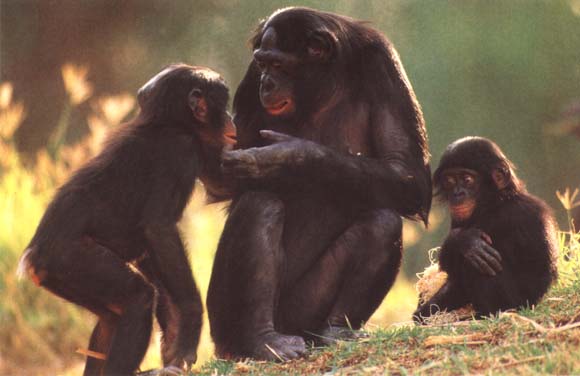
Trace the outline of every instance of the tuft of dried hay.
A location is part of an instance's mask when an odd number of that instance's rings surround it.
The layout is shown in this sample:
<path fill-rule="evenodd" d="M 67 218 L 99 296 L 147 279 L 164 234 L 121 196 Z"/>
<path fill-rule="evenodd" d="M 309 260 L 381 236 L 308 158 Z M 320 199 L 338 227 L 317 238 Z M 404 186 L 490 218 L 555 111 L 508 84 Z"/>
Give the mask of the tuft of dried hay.
<path fill-rule="evenodd" d="M 443 286 L 447 279 L 447 273 L 439 269 L 439 264 L 435 261 L 438 248 L 429 251 L 429 256 L 431 263 L 422 273 L 418 273 L 419 280 L 416 284 L 416 289 L 419 295 L 420 304 L 423 304 L 432 298 L 436 293 Z M 427 325 L 437 325 L 449 323 L 472 317 L 475 312 L 471 305 L 468 305 L 449 312 L 439 312 L 433 315 L 426 320 Z"/>
<path fill-rule="evenodd" d="M 426 302 L 433 297 L 438 290 L 442 287 L 447 279 L 447 273 L 439 269 L 438 263 L 433 263 L 425 269 L 422 273 L 418 274 L 419 279 L 416 285 L 416 289 L 419 295 L 420 300 L 421 304 Z"/>

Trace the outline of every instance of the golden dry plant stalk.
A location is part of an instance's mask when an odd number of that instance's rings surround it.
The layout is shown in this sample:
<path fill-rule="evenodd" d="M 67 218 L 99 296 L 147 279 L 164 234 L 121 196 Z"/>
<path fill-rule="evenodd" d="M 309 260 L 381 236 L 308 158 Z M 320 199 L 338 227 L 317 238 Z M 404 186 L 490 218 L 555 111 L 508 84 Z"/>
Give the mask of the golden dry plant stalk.
<path fill-rule="evenodd" d="M 91 102 L 91 107 L 94 113 L 89 115 L 87 120 L 90 130 L 90 135 L 88 141 L 88 147 L 93 155 L 97 154 L 100 150 L 105 140 L 110 129 L 119 125 L 135 107 L 136 101 L 132 95 L 127 93 L 123 93 L 118 95 L 101 97 Z"/>
<path fill-rule="evenodd" d="M 0 83 L 0 137 L 4 140 L 8 140 L 12 139 L 14 133 L 18 128 L 24 119 L 26 115 L 23 103 L 19 102 L 13 102 L 13 85 L 9 82 Z"/>
<path fill-rule="evenodd" d="M 101 97 L 91 102 L 91 106 L 93 110 L 100 115 L 109 126 L 117 126 L 133 109 L 136 102 L 135 98 L 130 93 L 122 93 L 117 95 Z"/>
<path fill-rule="evenodd" d="M 93 86 L 88 82 L 87 77 L 89 71 L 87 66 L 75 65 L 67 62 L 61 69 L 62 76 L 64 83 L 65 89 L 72 105 L 75 106 L 80 104 L 87 100 L 93 94 Z"/>
<path fill-rule="evenodd" d="M 556 195 L 559 200 L 562 204 L 565 210 L 569 211 L 575 208 L 580 206 L 580 201 L 575 201 L 580 191 L 577 187 L 571 194 L 570 188 L 567 187 L 563 193 L 556 191 Z"/>

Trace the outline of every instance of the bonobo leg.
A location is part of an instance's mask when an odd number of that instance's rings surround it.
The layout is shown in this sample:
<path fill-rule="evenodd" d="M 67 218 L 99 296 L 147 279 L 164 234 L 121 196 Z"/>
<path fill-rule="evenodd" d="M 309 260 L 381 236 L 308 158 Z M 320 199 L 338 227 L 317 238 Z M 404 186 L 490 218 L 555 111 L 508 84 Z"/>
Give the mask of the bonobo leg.
<path fill-rule="evenodd" d="M 274 194 L 258 192 L 247 192 L 239 199 L 228 218 L 216 255 L 209 288 L 207 301 L 212 335 L 218 356 L 227 357 L 252 357 L 258 359 L 274 360 L 295 358 L 305 353 L 305 344 L 301 337 L 283 335 L 277 332 L 274 326 L 274 314 L 279 297 L 279 289 L 282 276 L 284 257 L 281 240 L 284 223 L 284 205 Z"/>
<path fill-rule="evenodd" d="M 62 249 L 57 253 L 63 257 L 49 259 L 48 263 L 36 262 L 39 256 L 32 254 L 30 260 L 37 271 L 41 269 L 45 275 L 41 285 L 61 297 L 86 308 L 98 315 L 99 320 L 90 339 L 89 350 L 106 354 L 106 361 L 88 358 L 85 369 L 84 375 L 132 375 L 141 362 L 149 344 L 152 324 L 152 312 L 154 300 L 154 290 L 141 276 L 134 272 L 115 254 L 106 248 L 92 242 L 79 241 L 61 245 Z"/>
<path fill-rule="evenodd" d="M 500 273 L 492 277 L 479 273 L 467 263 L 460 272 L 460 280 L 469 299 L 472 303 L 478 317 L 489 316 L 498 312 L 510 309 L 517 308 L 526 304 L 526 299 L 518 289 L 515 277 L 511 271 L 504 266 L 504 270 Z"/>
<path fill-rule="evenodd" d="M 400 267 L 402 252 L 401 236 L 402 226 L 401 218 L 395 212 L 386 209 L 366 212 L 342 233 L 318 260 L 314 266 L 297 281 L 289 281 L 282 291 L 280 307 L 278 311 L 280 326 L 290 332 L 305 335 L 309 332 L 316 333 L 317 343 L 327 344 L 352 332 L 348 328 L 358 329 L 372 314 L 380 304 L 393 283 Z"/>
<path fill-rule="evenodd" d="M 159 276 L 155 269 L 153 262 L 149 256 L 146 256 L 137 263 L 138 270 L 154 285 L 157 292 L 157 297 L 155 313 L 161 332 L 161 353 L 164 366 L 168 366 L 171 356 L 172 346 L 177 339 L 178 332 L 181 318 L 177 307 L 169 295 L 166 289 L 162 284 Z M 195 298 L 199 311 L 202 312 L 202 305 L 201 298 L 198 294 Z M 201 331 L 201 319 L 198 326 Z M 196 320 L 196 317 L 186 319 Z"/>

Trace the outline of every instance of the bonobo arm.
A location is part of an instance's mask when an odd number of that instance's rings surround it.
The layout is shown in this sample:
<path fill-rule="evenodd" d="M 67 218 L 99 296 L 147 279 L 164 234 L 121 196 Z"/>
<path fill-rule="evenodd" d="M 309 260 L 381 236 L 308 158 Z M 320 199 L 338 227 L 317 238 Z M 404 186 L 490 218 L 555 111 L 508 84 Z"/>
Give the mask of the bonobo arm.
<path fill-rule="evenodd" d="M 224 153 L 223 166 L 225 171 L 238 177 L 259 180 L 267 180 L 283 178 L 285 183 L 303 185 L 304 183 L 321 185 L 330 192 L 337 192 L 348 197 L 355 204 L 372 207 L 388 207 L 397 209 L 401 214 L 412 216 L 419 213 L 424 218 L 428 210 L 431 188 L 428 168 L 423 163 L 415 145 L 403 128 L 402 124 L 386 108 L 371 114 L 371 155 L 367 156 L 346 155 L 314 142 L 264 130 L 260 132 L 262 136 L 273 143 L 268 146 Z"/>
<path fill-rule="evenodd" d="M 178 308 L 180 315 L 179 328 L 175 342 L 171 344 L 168 357 L 170 365 L 181 367 L 184 363 L 189 368 L 195 362 L 201 321 L 201 301 L 189 266 L 189 262 L 176 225 L 167 223 L 151 223 L 145 226 L 145 236 L 148 243 L 150 255 L 161 284 Z"/>
<path fill-rule="evenodd" d="M 443 270 L 450 274 L 458 274 L 461 268 L 463 268 L 464 262 L 468 262 L 475 269 L 482 274 L 493 276 L 502 271 L 502 259 L 501 255 L 496 249 L 491 246 L 492 241 L 487 234 L 476 228 L 469 228 L 465 229 L 452 229 L 442 245 L 440 257 L 440 265 Z"/>
<path fill-rule="evenodd" d="M 186 251 L 180 237 L 177 225 L 191 192 L 197 172 L 196 160 L 185 138 L 173 137 L 169 134 L 162 134 L 150 149 L 151 159 L 149 196 L 146 200 L 142 210 L 140 223 L 146 242 L 146 249 L 151 259 L 151 266 L 158 279 L 157 283 L 161 285 L 179 312 L 179 324 L 176 340 L 168 346 L 168 350 L 164 354 L 164 361 L 168 361 L 166 366 L 189 367 L 196 361 L 196 353 L 201 325 L 202 302 L 193 277 Z"/>

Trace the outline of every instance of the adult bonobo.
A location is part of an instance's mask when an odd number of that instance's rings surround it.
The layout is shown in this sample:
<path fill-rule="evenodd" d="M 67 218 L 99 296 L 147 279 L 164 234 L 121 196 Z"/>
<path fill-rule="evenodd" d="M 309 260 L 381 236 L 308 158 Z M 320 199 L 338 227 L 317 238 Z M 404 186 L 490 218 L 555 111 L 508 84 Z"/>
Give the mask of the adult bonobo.
<path fill-rule="evenodd" d="M 202 179 L 210 193 L 222 194 L 219 170 L 222 148 L 232 140 L 228 137 L 233 130 L 230 117 L 227 113 L 228 89 L 218 74 L 206 68 L 183 65 L 172 65 L 153 78 L 139 91 L 138 98 L 141 111 L 136 119 L 122 127 L 109 141 L 102 152 L 78 171 L 60 189 L 47 209 L 21 262 L 21 270 L 29 275 L 34 282 L 61 297 L 88 309 L 100 317 L 89 342 L 90 355 L 105 359 L 88 358 L 84 375 L 129 375 L 137 369 L 149 345 L 154 304 L 154 285 L 158 296 L 156 315 L 163 332 L 162 356 L 168 372 L 176 372 L 176 368 L 189 367 L 195 360 L 201 325 L 202 304 L 176 224 L 179 220 L 192 192 L 196 176 Z"/>
<path fill-rule="evenodd" d="M 429 157 L 422 113 L 396 52 L 389 42 L 377 31 L 362 23 L 346 17 L 304 8 L 289 8 L 276 12 L 261 24 L 253 39 L 254 58 L 235 95 L 234 106 L 240 150 L 226 153 L 223 160 L 223 170 L 243 180 L 242 188 L 234 200 L 217 252 L 208 295 L 208 314 L 218 355 L 226 357 L 251 357 L 259 359 L 292 359 L 305 352 L 304 337 L 326 343 L 350 335 L 349 322 L 356 330 L 374 312 L 393 283 L 401 262 L 401 216 L 427 221 L 431 200 Z"/>
<path fill-rule="evenodd" d="M 434 183 L 442 200 L 448 203 L 451 217 L 451 231 L 443 243 L 440 253 L 440 269 L 447 273 L 447 281 L 431 299 L 419 306 L 413 317 L 419 322 L 439 311 L 456 309 L 471 303 L 478 316 L 486 316 L 503 310 L 536 304 L 546 291 L 556 275 L 556 257 L 557 247 L 555 223 L 550 210 L 544 202 L 528 193 L 516 175 L 512 164 L 496 144 L 487 139 L 479 137 L 468 137 L 456 141 L 447 147 L 434 174 Z"/>

